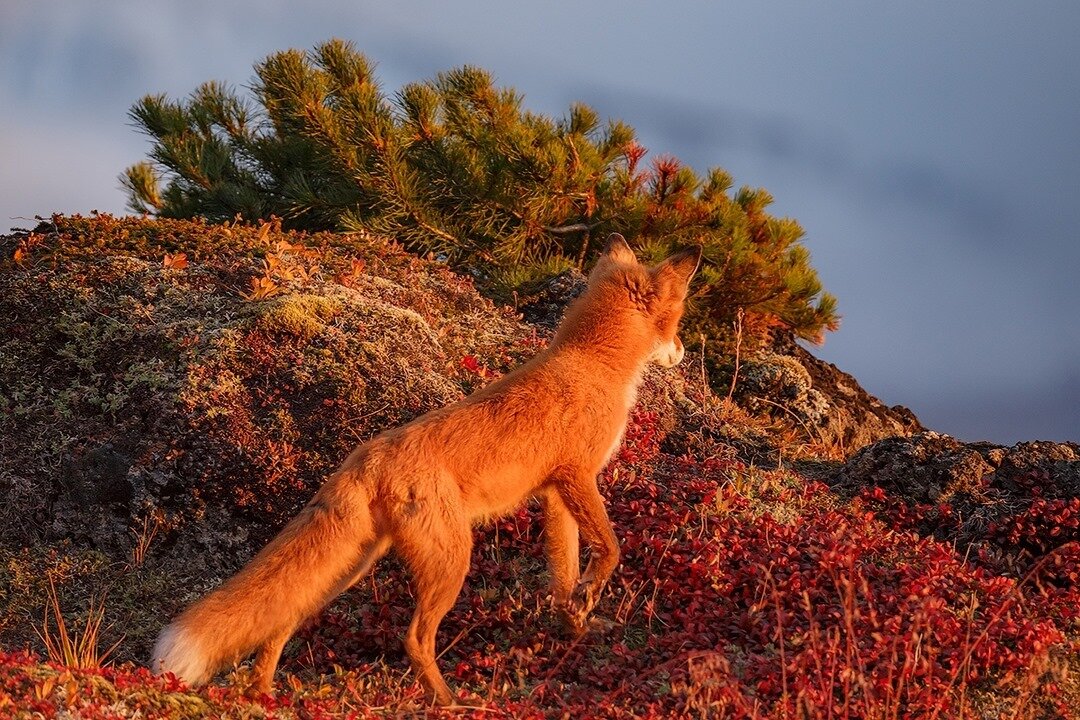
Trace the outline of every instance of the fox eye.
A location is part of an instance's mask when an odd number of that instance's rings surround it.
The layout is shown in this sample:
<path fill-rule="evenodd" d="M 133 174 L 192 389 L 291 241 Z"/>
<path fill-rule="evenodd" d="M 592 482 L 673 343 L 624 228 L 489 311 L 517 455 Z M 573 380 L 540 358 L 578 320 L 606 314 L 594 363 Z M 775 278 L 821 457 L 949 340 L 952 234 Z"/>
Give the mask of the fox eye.
<path fill-rule="evenodd" d="M 655 326 L 660 335 L 667 337 L 676 334 L 680 317 L 673 313 L 668 312 L 658 316 L 655 320 Z"/>

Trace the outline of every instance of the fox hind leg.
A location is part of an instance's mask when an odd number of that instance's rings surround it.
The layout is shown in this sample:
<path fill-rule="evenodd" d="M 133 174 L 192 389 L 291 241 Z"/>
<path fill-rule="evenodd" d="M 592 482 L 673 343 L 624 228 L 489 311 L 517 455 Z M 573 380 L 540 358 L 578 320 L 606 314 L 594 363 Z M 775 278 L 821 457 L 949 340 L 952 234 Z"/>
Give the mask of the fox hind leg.
<path fill-rule="evenodd" d="M 395 545 L 413 574 L 416 599 L 416 608 L 404 643 L 413 669 L 429 696 L 437 705 L 454 705 L 454 697 L 436 665 L 435 639 L 438 626 L 457 598 L 469 568 L 472 542 L 471 527 L 466 518 L 448 508 L 440 508 L 440 512 L 434 513 L 426 518 L 427 522 L 412 524 L 401 533 L 402 537 L 395 539 Z"/>
<path fill-rule="evenodd" d="M 284 646 L 293 633 L 293 627 L 286 631 L 282 632 L 267 640 L 258 648 L 253 670 L 253 686 L 256 691 L 267 694 L 271 693 L 273 689 L 273 678 Z"/>

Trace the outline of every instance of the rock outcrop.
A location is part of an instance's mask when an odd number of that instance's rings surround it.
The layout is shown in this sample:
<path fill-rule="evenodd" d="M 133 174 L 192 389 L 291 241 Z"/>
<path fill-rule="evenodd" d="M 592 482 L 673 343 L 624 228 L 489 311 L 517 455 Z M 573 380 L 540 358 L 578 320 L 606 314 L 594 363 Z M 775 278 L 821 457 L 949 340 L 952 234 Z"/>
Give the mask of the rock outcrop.
<path fill-rule="evenodd" d="M 806 393 L 808 397 L 811 390 L 824 400 L 824 405 L 807 400 L 806 404 L 815 410 L 806 413 L 807 419 L 812 419 L 818 437 L 824 445 L 840 448 L 846 455 L 872 442 L 894 436 L 906 436 L 922 431 L 923 427 L 912 411 L 900 405 L 888 406 L 866 391 L 855 378 L 832 364 L 816 357 L 789 337 L 780 337 L 774 345 L 774 352 L 793 361 L 803 368 L 809 381 Z"/>
<path fill-rule="evenodd" d="M 949 436 L 934 432 L 924 432 L 908 437 L 896 437 L 877 442 L 856 452 L 837 475 L 837 486 L 854 489 L 872 486 L 880 487 L 912 503 L 933 503 L 946 502 L 979 490 L 993 489 L 1002 494 L 1029 494 L 1049 498 L 1080 497 L 1080 446 L 1074 443 L 1058 443 L 1042 441 L 1022 442 L 1010 447 L 981 442 L 965 443 Z"/>
<path fill-rule="evenodd" d="M 59 218 L 36 232 L 0 238 L 0 311 L 5 327 L 0 339 L 0 497 L 0 519 L 6 543 L 20 545 L 65 540 L 123 557 L 149 517 L 166 529 L 160 537 L 197 545 L 188 549 L 226 568 L 236 563 L 290 517 L 353 446 L 377 432 L 452 401 L 536 351 L 535 331 L 477 294 L 471 282 L 438 263 L 418 259 L 382 239 L 334 235 L 294 236 L 249 227 L 104 218 Z"/>
<path fill-rule="evenodd" d="M 851 376 L 831 364 L 816 357 L 788 336 L 779 336 L 770 349 L 755 353 L 741 360 L 733 396 L 738 403 L 754 414 L 767 414 L 796 431 L 806 440 L 834 455 L 843 457 L 872 442 L 894 436 L 907 436 L 924 429 L 912 411 L 902 406 L 889 407 L 870 394 Z"/>

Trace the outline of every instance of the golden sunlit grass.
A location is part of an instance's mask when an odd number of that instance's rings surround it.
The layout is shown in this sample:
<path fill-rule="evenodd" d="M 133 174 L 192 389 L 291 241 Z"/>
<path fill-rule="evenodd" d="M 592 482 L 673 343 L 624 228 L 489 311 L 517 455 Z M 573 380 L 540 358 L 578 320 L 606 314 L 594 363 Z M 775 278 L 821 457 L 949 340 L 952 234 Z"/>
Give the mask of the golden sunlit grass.
<path fill-rule="evenodd" d="M 139 530 L 132 530 L 133 538 L 130 560 L 130 567 L 139 568 L 144 564 L 151 544 L 161 528 L 162 524 L 160 516 L 153 514 L 143 516 Z"/>

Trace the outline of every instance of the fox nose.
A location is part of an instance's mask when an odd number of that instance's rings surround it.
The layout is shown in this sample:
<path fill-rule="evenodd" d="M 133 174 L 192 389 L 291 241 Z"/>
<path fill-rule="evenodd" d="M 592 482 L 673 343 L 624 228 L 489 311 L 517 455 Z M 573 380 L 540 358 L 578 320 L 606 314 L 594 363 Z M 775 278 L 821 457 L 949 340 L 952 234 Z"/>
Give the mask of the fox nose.
<path fill-rule="evenodd" d="M 674 344 L 675 352 L 671 366 L 679 364 L 685 356 L 685 349 L 679 337 L 675 336 L 673 344 Z"/>
<path fill-rule="evenodd" d="M 681 362 L 685 353 L 683 345 L 677 336 L 672 341 L 660 347 L 653 357 L 654 361 L 663 367 L 673 367 Z"/>

